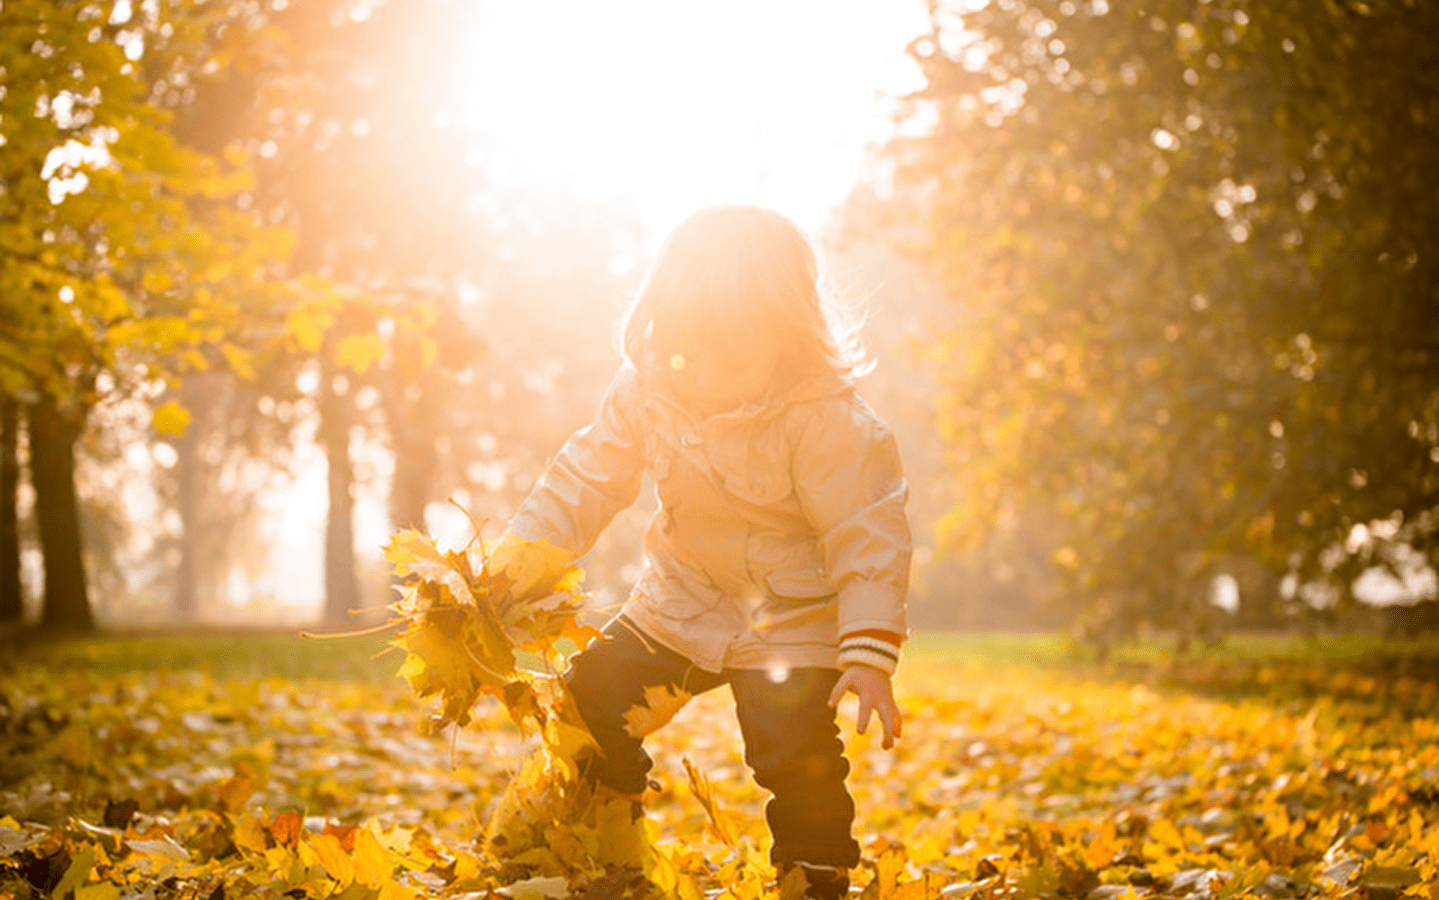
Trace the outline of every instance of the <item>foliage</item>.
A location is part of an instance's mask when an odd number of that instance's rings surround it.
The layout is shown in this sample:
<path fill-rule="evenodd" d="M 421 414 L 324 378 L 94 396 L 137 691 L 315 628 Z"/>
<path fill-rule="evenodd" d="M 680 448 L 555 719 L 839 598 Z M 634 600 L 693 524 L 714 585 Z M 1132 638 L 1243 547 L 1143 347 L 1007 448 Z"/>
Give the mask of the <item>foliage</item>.
<path fill-rule="evenodd" d="M 401 598 L 389 607 L 404 628 L 394 643 L 408 654 L 400 671 L 420 698 L 439 695 L 442 705 L 434 727 L 468 724 L 470 709 L 482 694 L 503 699 L 521 729 L 546 726 L 564 705 L 554 675 L 562 659 L 557 641 L 566 639 L 572 647 L 586 643 L 595 631 L 576 623 L 583 597 L 580 587 L 584 573 L 571 565 L 569 553 L 545 541 L 528 545 L 510 567 L 491 566 L 482 554 L 477 569 L 471 549 L 442 552 L 422 533 L 409 528 L 394 535 L 385 549 L 397 577 L 405 580 Z M 535 669 L 518 666 L 516 656 L 522 650 L 534 658 Z"/>
<path fill-rule="evenodd" d="M 8 87 L 0 99 L 4 138 L 0 146 L 0 166 L 6 173 L 1 212 L 0 282 L 5 324 L 0 390 L 46 393 L 84 408 L 108 392 L 131 390 L 172 373 L 210 367 L 204 352 L 243 361 L 243 350 L 226 342 L 244 303 L 252 303 L 287 248 L 285 235 L 234 205 L 252 179 L 242 157 L 223 158 L 180 146 L 171 130 L 172 112 L 151 99 L 155 80 L 200 78 L 202 67 L 224 51 L 211 37 L 225 23 L 225 11 L 189 4 L 135 11 L 133 19 L 95 3 L 8 2 L 0 58 Z M 164 431 L 181 424 L 167 412 L 157 424 Z"/>
<path fill-rule="evenodd" d="M 907 735 L 892 753 L 863 736 L 849 736 L 865 860 L 857 881 L 871 898 L 1036 896 L 1347 897 L 1433 897 L 1439 865 L 1434 658 L 1423 676 L 1356 668 L 1353 660 L 1310 658 L 1308 651 L 1176 668 L 1169 662 L 1132 672 L 997 662 L 986 650 L 959 657 L 944 643 L 909 660 L 899 682 Z M 81 897 L 245 896 L 485 897 L 509 878 L 472 838 L 532 745 L 517 741 L 503 704 L 483 699 L 470 726 L 450 736 L 417 734 L 408 686 L 321 678 L 336 662 L 301 676 L 210 677 L 208 661 L 114 671 L 113 661 L 194 657 L 190 638 L 152 639 L 29 646 L 0 676 L 0 895 L 51 896 L 68 872 Z M 659 851 L 703 890 L 730 900 L 764 895 L 759 799 L 740 762 L 737 730 L 725 696 L 700 696 L 650 740 L 668 784 L 647 798 L 662 836 Z M 277 639 L 207 641 L 221 670 L 233 654 L 251 664 L 282 647 Z M 352 643 L 353 671 L 374 640 L 288 646 L 329 659 Z M 553 882 L 529 881 L 531 888 L 579 897 Z M 709 776 L 680 775 L 681 755 Z M 722 829 L 707 820 L 704 805 L 716 808 Z"/>
<path fill-rule="evenodd" d="M 932 270 L 961 309 L 959 326 L 934 353 L 948 391 L 939 413 L 955 476 L 948 534 L 966 545 L 1056 517 L 1065 527 L 1050 546 L 1057 573 L 1098 629 L 1123 629 L 1144 621 L 1181 625 L 1206 606 L 1206 583 L 1236 555 L 1257 559 L 1279 576 L 1293 570 L 1303 582 L 1330 579 L 1342 593 L 1364 567 L 1386 563 L 1399 543 L 1429 547 L 1439 474 L 1433 308 L 1435 211 L 1410 200 L 1435 191 L 1439 91 L 1428 34 L 1437 26 L 1433 4 L 1163 1 L 1140 6 L 1074 0 L 1006 0 L 987 4 L 935 4 L 931 30 L 911 47 L 928 84 L 913 96 L 905 134 L 887 149 L 894 190 L 878 207 L 898 239 Z"/>
<path fill-rule="evenodd" d="M 6 75 L 0 99 L 0 343 L 0 394 L 26 403 L 32 470 L 46 570 L 45 625 L 81 629 L 91 626 L 76 507 L 73 447 L 96 403 L 155 396 L 180 375 L 218 365 L 246 370 L 249 351 L 236 340 L 243 319 L 275 290 L 276 263 L 289 251 L 288 235 L 245 207 L 243 199 L 252 179 L 243 154 L 204 153 L 176 139 L 172 102 L 221 65 L 227 50 L 226 32 L 239 33 L 235 5 L 187 3 L 141 5 L 19 0 L 5 5 L 0 33 L 0 68 Z M 153 425 L 163 435 L 183 429 L 184 410 L 162 404 Z"/>

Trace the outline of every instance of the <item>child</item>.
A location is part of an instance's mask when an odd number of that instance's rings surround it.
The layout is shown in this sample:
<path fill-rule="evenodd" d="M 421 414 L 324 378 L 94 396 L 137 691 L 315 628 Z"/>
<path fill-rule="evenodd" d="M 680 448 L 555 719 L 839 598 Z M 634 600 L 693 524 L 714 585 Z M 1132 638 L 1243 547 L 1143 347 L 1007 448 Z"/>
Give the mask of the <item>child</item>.
<path fill-rule="evenodd" d="M 852 380 L 858 361 L 854 336 L 833 326 L 818 291 L 815 253 L 799 228 L 776 212 L 752 207 L 714 207 L 693 214 L 672 233 L 623 323 L 624 364 L 609 387 L 594 423 L 571 436 L 508 526 L 508 534 L 530 541 L 548 540 L 577 555 L 584 553 L 615 514 L 635 500 L 647 471 L 655 483 L 660 506 L 644 537 L 645 565 L 629 599 L 599 639 L 576 656 L 566 679 L 600 750 L 586 773 L 599 787 L 639 801 L 652 762 L 623 716 L 645 702 L 644 687 L 662 685 L 694 695 L 728 683 L 733 693 L 749 764 L 759 785 L 773 792 L 765 813 L 773 836 L 772 861 L 787 884 L 805 881 L 807 898 L 841 898 L 860 851 L 850 832 L 855 808 L 843 782 L 848 771 L 834 709 L 846 691 L 858 694 L 860 733 L 877 712 L 888 749 L 902 729 L 890 683 L 903 641 L 911 540 L 905 511 L 906 489 L 893 436 L 854 392 Z"/>

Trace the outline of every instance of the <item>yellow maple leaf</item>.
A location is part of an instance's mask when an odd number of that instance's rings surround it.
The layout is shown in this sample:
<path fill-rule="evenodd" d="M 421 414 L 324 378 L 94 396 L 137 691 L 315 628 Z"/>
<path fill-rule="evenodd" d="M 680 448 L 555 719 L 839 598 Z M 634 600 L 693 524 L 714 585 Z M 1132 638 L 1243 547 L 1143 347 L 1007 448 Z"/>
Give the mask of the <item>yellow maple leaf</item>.
<path fill-rule="evenodd" d="M 158 434 L 168 437 L 182 437 L 191 419 L 191 414 L 182 404 L 175 400 L 169 400 L 155 409 L 152 415 L 152 424 Z"/>
<path fill-rule="evenodd" d="M 1176 826 L 1169 819 L 1157 818 L 1149 826 L 1149 834 L 1161 847 L 1173 849 L 1184 849 L 1184 838 Z"/>
<path fill-rule="evenodd" d="M 336 365 L 340 368 L 348 368 L 360 374 L 364 374 L 376 362 L 383 356 L 386 348 L 383 337 L 374 331 L 347 336 L 340 341 L 336 349 Z"/>
<path fill-rule="evenodd" d="M 552 717 L 545 727 L 545 747 L 570 774 L 572 778 L 578 776 L 578 761 L 582 755 L 594 751 L 597 745 L 588 730 L 583 726 L 564 721 L 559 717 Z"/>
<path fill-rule="evenodd" d="M 574 832 L 581 841 L 593 847 L 595 860 L 605 866 L 629 867 L 649 871 L 656 862 L 654 822 L 639 812 L 633 799 L 606 792 L 597 794 L 583 821 L 574 825 Z"/>
<path fill-rule="evenodd" d="M 573 554 L 547 540 L 529 541 L 507 532 L 486 559 L 485 570 L 493 577 L 501 577 L 507 580 L 512 598 L 517 601 L 541 599 L 561 591 L 570 592 L 575 591 L 584 574 L 572 568 Z"/>
<path fill-rule="evenodd" d="M 705 813 L 712 833 L 733 853 L 738 849 L 737 830 L 730 818 L 720 808 L 713 794 L 713 788 L 707 777 L 686 757 L 681 759 L 688 778 L 690 789 Z"/>
<path fill-rule="evenodd" d="M 323 343 L 326 330 L 334 323 L 334 316 L 329 311 L 310 304 L 293 311 L 287 316 L 286 329 L 303 351 L 312 352 L 319 350 Z"/>
<path fill-rule="evenodd" d="M 377 900 L 414 900 L 418 895 L 415 889 L 390 879 L 380 889 Z"/>
<path fill-rule="evenodd" d="M 263 854 L 268 848 L 269 844 L 267 831 L 264 825 L 253 816 L 246 813 L 242 813 L 235 818 L 232 833 L 232 841 L 238 849 Z"/>
<path fill-rule="evenodd" d="M 626 733 L 635 738 L 643 738 L 667 724 L 693 696 L 680 688 L 672 688 L 666 685 L 651 685 L 644 688 L 644 704 L 634 706 L 624 714 Z"/>
<path fill-rule="evenodd" d="M 515 882 L 499 889 L 498 893 L 513 900 L 557 900 L 570 896 L 567 879 L 559 876 L 542 876 Z"/>
<path fill-rule="evenodd" d="M 119 900 L 121 895 L 119 885 L 107 881 L 78 887 L 73 894 L 74 900 Z"/>
<path fill-rule="evenodd" d="M 430 580 L 439 580 L 452 573 L 450 565 L 431 539 L 416 529 L 408 528 L 394 533 L 384 548 L 384 556 L 392 564 L 395 575 L 402 577 L 413 575 Z"/>
<path fill-rule="evenodd" d="M 309 836 L 307 842 L 320 864 L 341 889 L 348 887 L 355 879 L 356 871 L 355 861 L 344 851 L 338 838 L 332 834 L 315 834 Z"/>
<path fill-rule="evenodd" d="M 354 844 L 353 856 L 355 879 L 367 887 L 378 889 L 393 880 L 393 873 L 397 863 L 394 857 L 378 839 L 371 826 L 366 825 L 356 832 Z"/>
<path fill-rule="evenodd" d="M 255 790 L 252 779 L 242 776 L 234 776 L 223 781 L 217 786 L 216 791 L 221 809 L 228 813 L 236 813 L 244 809 L 246 803 Z"/>

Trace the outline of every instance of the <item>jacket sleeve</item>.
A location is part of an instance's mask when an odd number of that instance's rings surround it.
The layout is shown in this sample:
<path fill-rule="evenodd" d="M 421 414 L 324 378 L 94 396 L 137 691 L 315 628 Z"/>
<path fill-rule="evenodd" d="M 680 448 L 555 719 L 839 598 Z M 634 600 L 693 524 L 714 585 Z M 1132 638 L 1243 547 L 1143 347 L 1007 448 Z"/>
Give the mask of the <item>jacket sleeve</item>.
<path fill-rule="evenodd" d="M 862 401 L 852 395 L 825 403 L 805 426 L 794 454 L 795 491 L 817 536 L 828 574 L 837 591 L 841 668 L 858 662 L 893 673 L 907 625 L 905 605 L 913 544 L 906 512 L 907 488 L 894 436 Z"/>
<path fill-rule="evenodd" d="M 508 533 L 529 541 L 547 540 L 578 556 L 587 552 L 613 516 L 633 503 L 641 487 L 645 464 L 642 433 L 635 425 L 639 388 L 633 367 L 623 366 L 608 388 L 593 423 L 574 433 L 565 443 L 507 526 Z"/>

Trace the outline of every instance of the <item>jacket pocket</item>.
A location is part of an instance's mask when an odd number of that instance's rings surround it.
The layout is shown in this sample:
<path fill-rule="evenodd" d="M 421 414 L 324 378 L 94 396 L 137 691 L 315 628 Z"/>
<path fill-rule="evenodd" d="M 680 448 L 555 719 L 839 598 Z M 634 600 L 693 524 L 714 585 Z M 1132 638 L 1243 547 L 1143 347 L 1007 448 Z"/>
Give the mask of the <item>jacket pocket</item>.
<path fill-rule="evenodd" d="M 770 573 L 765 576 L 766 586 L 771 596 L 780 600 L 814 601 L 835 597 L 836 591 L 833 585 L 818 566 L 801 569 Z"/>
<path fill-rule="evenodd" d="M 723 597 L 697 573 L 683 571 L 671 566 L 668 571 L 662 572 L 649 568 L 632 590 L 630 602 L 646 608 L 661 617 L 676 621 L 690 621 L 711 612 L 719 606 Z"/>

